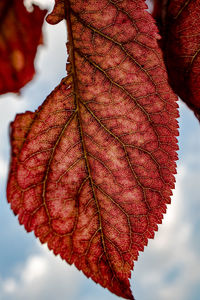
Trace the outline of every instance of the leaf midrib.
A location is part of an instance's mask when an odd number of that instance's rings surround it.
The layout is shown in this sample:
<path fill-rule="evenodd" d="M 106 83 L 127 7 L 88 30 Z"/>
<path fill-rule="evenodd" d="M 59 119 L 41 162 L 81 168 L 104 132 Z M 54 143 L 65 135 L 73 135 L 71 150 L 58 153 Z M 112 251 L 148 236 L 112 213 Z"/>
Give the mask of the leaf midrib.
<path fill-rule="evenodd" d="M 85 143 L 84 139 L 83 128 L 81 120 L 80 105 L 80 100 L 79 91 L 77 83 L 78 81 L 77 77 L 78 78 L 76 70 L 75 55 L 75 48 L 72 28 L 71 19 L 71 9 L 69 1 L 65 1 L 64 3 L 65 7 L 65 17 L 67 21 L 68 33 L 69 37 L 70 51 L 69 55 L 71 56 L 70 62 L 72 67 L 72 76 L 73 80 L 72 81 L 74 93 L 75 107 L 77 109 L 78 121 L 78 125 L 80 136 L 86 167 L 87 172 L 92 192 L 94 198 L 98 213 L 99 227 L 95 234 L 100 230 L 102 246 L 107 260 L 111 270 L 112 270 L 113 274 L 115 277 L 111 263 L 107 254 L 104 235 L 102 225 L 102 217 L 101 215 L 99 203 L 96 195 L 95 188 L 93 180 L 91 173 L 91 170 L 88 158 L 88 154 Z"/>

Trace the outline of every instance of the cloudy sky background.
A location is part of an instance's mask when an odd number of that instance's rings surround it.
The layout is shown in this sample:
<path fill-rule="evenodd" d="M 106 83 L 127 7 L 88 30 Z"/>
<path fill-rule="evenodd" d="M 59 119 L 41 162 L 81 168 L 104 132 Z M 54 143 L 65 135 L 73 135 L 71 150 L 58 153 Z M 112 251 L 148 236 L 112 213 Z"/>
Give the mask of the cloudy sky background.
<path fill-rule="evenodd" d="M 63 23 L 54 26 L 45 24 L 44 28 L 45 38 L 45 46 L 40 47 L 36 62 L 37 74 L 32 82 L 23 89 L 20 97 L 10 94 L 1 97 L 0 102 L 0 205 L 0 300 L 33 300 L 37 299 L 44 300 L 64 300 L 68 299 L 73 300 L 113 300 L 118 298 L 86 278 L 83 274 L 54 255 L 45 246 L 41 246 L 32 233 L 27 234 L 22 226 L 19 226 L 17 218 L 13 214 L 6 201 L 6 185 L 9 160 L 9 123 L 14 120 L 15 114 L 30 110 L 35 110 L 44 100 L 65 75 L 66 49 L 65 50 L 66 32 L 65 27 Z M 154 240 L 150 240 L 148 246 L 136 262 L 131 281 L 132 289 L 136 300 L 199 300 L 200 290 L 200 210 L 199 193 L 200 171 L 200 127 L 192 112 L 187 109 L 184 104 L 180 104 L 180 117 L 179 121 L 180 129 L 179 146 L 180 146 L 176 189 L 167 213 Z M 43 5 L 54 1 L 43 0 Z"/>

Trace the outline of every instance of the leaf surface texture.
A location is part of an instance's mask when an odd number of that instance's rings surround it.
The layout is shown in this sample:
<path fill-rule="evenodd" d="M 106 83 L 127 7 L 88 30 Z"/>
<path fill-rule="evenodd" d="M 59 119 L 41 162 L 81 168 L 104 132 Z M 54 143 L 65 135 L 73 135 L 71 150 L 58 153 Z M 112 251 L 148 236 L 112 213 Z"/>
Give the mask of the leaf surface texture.
<path fill-rule="evenodd" d="M 168 86 L 166 72 L 160 51 L 157 44 L 158 33 L 152 17 L 145 11 L 146 7 L 144 1 L 109 1 L 105 0 L 87 1 L 57 1 L 53 13 L 47 17 L 48 22 L 54 24 L 66 17 L 68 26 L 68 49 L 69 55 L 67 67 L 68 75 L 48 97 L 43 104 L 35 113 L 29 112 L 17 116 L 11 126 L 12 160 L 8 188 L 8 199 L 15 214 L 19 216 L 20 223 L 24 225 L 27 231 L 33 231 L 40 240 L 69 263 L 74 263 L 85 275 L 117 295 L 129 299 L 133 299 L 129 281 L 134 261 L 147 243 L 148 238 L 152 238 L 166 210 L 166 204 L 170 203 L 171 191 L 174 187 L 174 175 L 176 171 L 177 129 L 177 110 L 176 97 Z"/>

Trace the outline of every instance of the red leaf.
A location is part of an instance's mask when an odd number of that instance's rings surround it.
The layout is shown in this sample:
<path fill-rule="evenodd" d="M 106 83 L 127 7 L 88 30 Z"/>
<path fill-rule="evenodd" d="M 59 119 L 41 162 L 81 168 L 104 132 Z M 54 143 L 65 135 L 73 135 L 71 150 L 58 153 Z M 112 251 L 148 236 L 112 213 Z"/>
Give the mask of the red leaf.
<path fill-rule="evenodd" d="M 170 82 L 174 90 L 188 106 L 192 109 L 199 120 L 200 120 L 200 52 L 199 48 L 200 42 L 200 1 L 196 1 L 176 0 L 168 1 L 166 6 L 166 0 L 161 1 L 157 0 L 156 7 L 154 14 L 157 19 L 162 23 L 162 35 L 164 36 L 163 49 L 166 59 Z"/>
<path fill-rule="evenodd" d="M 11 92 L 17 92 L 27 83 L 31 80 L 35 72 L 34 67 L 34 60 L 38 45 L 41 43 L 41 29 L 44 18 L 47 11 L 46 10 L 42 10 L 38 7 L 34 5 L 34 9 L 31 13 L 27 11 L 23 4 L 23 0 L 1 0 L 0 7 L 0 94 Z"/>
<path fill-rule="evenodd" d="M 12 161 L 8 187 L 8 199 L 15 214 L 19 216 L 20 223 L 24 225 L 27 231 L 34 231 L 42 243 L 48 243 L 48 247 L 58 254 L 70 264 L 74 263 L 87 276 L 119 296 L 133 300 L 129 280 L 134 261 L 147 243 L 147 238 L 152 238 L 166 210 L 166 204 L 170 202 L 171 189 L 174 188 L 174 179 L 177 144 L 177 110 L 176 97 L 168 86 L 166 73 L 159 48 L 156 40 L 158 36 L 152 17 L 145 11 L 146 6 L 144 1 L 112 1 L 102 0 L 94 1 L 68 1 L 57 0 L 55 9 L 47 20 L 53 24 L 61 20 L 66 14 L 67 18 L 69 38 L 68 47 L 69 54 L 68 75 L 48 97 L 42 106 L 34 113 L 19 114 L 11 125 Z"/>

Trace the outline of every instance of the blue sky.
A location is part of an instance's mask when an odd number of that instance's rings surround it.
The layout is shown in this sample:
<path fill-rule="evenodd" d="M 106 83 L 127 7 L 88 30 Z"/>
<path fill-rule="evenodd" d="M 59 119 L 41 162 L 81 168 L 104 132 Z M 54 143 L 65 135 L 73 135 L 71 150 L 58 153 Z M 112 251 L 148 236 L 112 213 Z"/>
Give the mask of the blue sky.
<path fill-rule="evenodd" d="M 41 246 L 32 233 L 27 234 L 14 215 L 7 204 L 5 195 L 9 158 L 9 123 L 14 120 L 15 114 L 29 110 L 35 110 L 44 100 L 49 93 L 60 81 L 65 74 L 66 52 L 65 44 L 66 38 L 66 31 L 63 23 L 53 26 L 45 25 L 44 29 L 45 35 L 45 46 L 40 47 L 36 62 L 37 74 L 32 82 L 23 89 L 20 97 L 10 94 L 2 96 L 0 100 L 0 139 L 1 143 L 0 150 L 0 286 L 0 300 L 33 300 L 38 299 L 47 300 L 89 300 L 96 299 L 113 300 L 118 298 L 86 278 L 83 274 L 54 255 L 45 246 Z M 187 109 L 184 104 L 180 104 L 180 125 L 178 174 L 176 178 L 177 182 L 171 204 L 154 240 L 150 240 L 148 246 L 136 262 L 131 281 L 132 289 L 136 300 L 167 300 L 171 299 L 182 300 L 199 300 L 200 288 L 200 208 L 199 195 L 200 167 L 200 127 L 192 112 Z M 43 3 L 52 2 L 42 0 Z"/>

